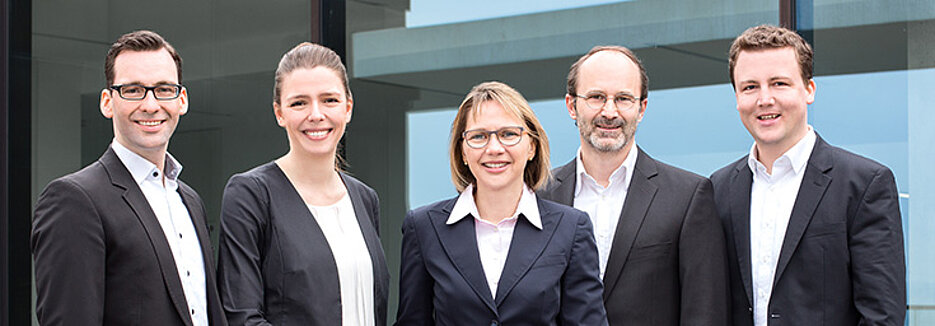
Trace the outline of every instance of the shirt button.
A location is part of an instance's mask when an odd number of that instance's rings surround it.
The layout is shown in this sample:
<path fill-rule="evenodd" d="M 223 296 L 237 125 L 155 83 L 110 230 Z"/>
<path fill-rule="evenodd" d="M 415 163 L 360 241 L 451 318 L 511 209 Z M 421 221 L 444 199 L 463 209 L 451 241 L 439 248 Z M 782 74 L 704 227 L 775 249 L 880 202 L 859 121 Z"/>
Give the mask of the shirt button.
<path fill-rule="evenodd" d="M 770 313 L 770 318 L 772 318 L 776 319 L 780 318 L 780 314 L 776 313 L 772 313 L 771 315 Z"/>
<path fill-rule="evenodd" d="M 182 233 L 179 233 L 179 237 L 180 239 L 184 237 L 183 236 Z"/>
<path fill-rule="evenodd" d="M 190 271 L 186 271 L 186 276 L 190 276 Z"/>
<path fill-rule="evenodd" d="M 154 171 L 152 175 L 154 177 L 158 177 L 158 172 L 156 172 Z"/>
<path fill-rule="evenodd" d="M 191 311 L 192 316 L 193 315 L 195 315 L 195 311 L 193 308 Z"/>

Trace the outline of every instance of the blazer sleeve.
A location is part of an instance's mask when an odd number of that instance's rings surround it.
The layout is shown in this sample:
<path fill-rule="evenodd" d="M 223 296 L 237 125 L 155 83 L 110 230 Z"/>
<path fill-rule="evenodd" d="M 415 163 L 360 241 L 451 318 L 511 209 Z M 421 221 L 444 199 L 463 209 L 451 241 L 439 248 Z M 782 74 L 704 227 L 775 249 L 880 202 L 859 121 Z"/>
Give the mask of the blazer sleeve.
<path fill-rule="evenodd" d="M 860 325 L 902 325 L 905 319 L 906 307 L 906 291 L 904 247 L 901 218 L 899 208 L 897 191 L 893 174 L 889 169 L 881 168 L 875 175 L 864 193 L 849 230 L 849 250 L 851 261 L 854 303 L 860 315 Z"/>
<path fill-rule="evenodd" d="M 250 177 L 236 175 L 231 178 L 223 193 L 221 220 L 221 231 L 219 248 L 218 275 L 219 290 L 223 307 L 230 325 L 271 325 L 264 317 L 266 310 L 264 306 L 264 283 L 261 268 L 265 250 L 267 224 L 270 219 L 268 212 L 269 203 L 266 196 L 262 195 L 258 180 Z"/>
<path fill-rule="evenodd" d="M 50 183 L 40 196 L 36 206 L 31 239 L 31 246 L 34 260 L 37 292 L 37 306 L 36 311 L 39 324 L 46 325 L 102 325 L 104 312 L 106 250 L 104 229 L 98 209 L 85 190 L 73 181 L 66 179 L 60 179 Z"/>
<path fill-rule="evenodd" d="M 727 255 L 725 235 L 714 202 L 712 183 L 706 178 L 697 184 L 684 218 L 679 241 L 679 275 L 681 286 L 680 320 L 682 325 L 727 325 L 729 301 Z"/>
<path fill-rule="evenodd" d="M 434 279 L 428 273 L 415 224 L 415 215 L 411 210 L 404 219 L 402 230 L 403 235 L 401 253 L 399 295 L 396 325 L 435 325 L 434 315 L 433 298 Z"/>
<path fill-rule="evenodd" d="M 602 297 L 603 287 L 599 272 L 599 261 L 597 248 L 590 219 L 586 213 L 574 211 L 572 217 L 576 219 L 574 240 L 570 252 L 569 263 L 561 282 L 562 290 L 559 319 L 561 325 L 608 325 Z"/>

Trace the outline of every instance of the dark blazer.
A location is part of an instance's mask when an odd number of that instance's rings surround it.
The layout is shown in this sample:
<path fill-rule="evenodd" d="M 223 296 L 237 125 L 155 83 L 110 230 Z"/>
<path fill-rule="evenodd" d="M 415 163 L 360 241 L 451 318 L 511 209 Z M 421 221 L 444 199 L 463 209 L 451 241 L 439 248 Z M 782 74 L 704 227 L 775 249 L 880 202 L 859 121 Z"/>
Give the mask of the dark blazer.
<path fill-rule="evenodd" d="M 792 211 L 780 253 L 768 310 L 770 325 L 903 325 L 906 309 L 905 266 L 902 227 L 894 176 L 886 166 L 828 144 L 818 137 L 808 162 Z M 727 237 L 730 270 L 731 318 L 733 325 L 753 325 L 751 286 L 750 231 L 750 200 L 753 175 L 745 157 L 715 172 L 712 177 L 717 205 Z"/>
<path fill-rule="evenodd" d="M 728 300 L 725 239 L 715 211 L 711 183 L 707 178 L 658 162 L 638 148 L 638 154 L 627 194 L 614 237 L 603 281 L 605 286 L 603 297 L 610 325 L 725 325 L 727 321 L 727 304 Z M 554 180 L 540 193 L 541 197 L 573 206 L 576 180 L 576 160 L 572 161 L 553 171 Z"/>
<path fill-rule="evenodd" d="M 100 159 L 79 171 L 52 181 L 44 190 L 36 205 L 31 242 L 35 265 L 37 293 L 37 315 L 40 325 L 193 325 L 171 250 L 159 222 L 136 182 L 110 147 Z M 226 325 L 216 288 L 212 250 L 202 201 L 194 190 L 180 181 L 178 190 L 189 212 L 199 239 L 204 258 L 208 320 L 211 325 Z"/>
<path fill-rule="evenodd" d="M 458 198 L 454 198 L 425 206 L 409 212 L 403 223 L 399 310 L 396 325 L 404 326 L 419 325 L 606 325 L 605 315 L 600 299 L 602 286 L 599 279 L 597 251 L 589 218 L 583 212 L 545 200 L 537 199 L 543 229 L 538 229 L 521 216 L 517 221 L 503 271 L 495 295 L 491 293 L 479 257 L 473 218 L 466 217 L 451 225 L 445 224 Z"/>
<path fill-rule="evenodd" d="M 301 197 L 278 165 L 272 162 L 231 177 L 224 191 L 221 220 L 222 234 L 220 239 L 218 277 L 223 305 L 231 325 L 316 325 L 333 326 L 342 324 L 342 314 L 338 272 L 334 257 L 323 232 Z M 353 177 L 341 173 L 373 265 L 375 324 L 381 326 L 386 324 L 388 285 L 389 277 L 379 236 L 379 202 L 375 191 Z"/>

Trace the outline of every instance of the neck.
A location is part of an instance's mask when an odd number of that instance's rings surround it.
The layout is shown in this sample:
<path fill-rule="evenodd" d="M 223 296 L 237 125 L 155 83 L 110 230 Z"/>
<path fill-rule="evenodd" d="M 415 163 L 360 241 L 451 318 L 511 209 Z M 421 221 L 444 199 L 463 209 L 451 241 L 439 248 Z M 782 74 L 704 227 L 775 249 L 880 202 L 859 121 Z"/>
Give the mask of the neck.
<path fill-rule="evenodd" d="M 606 187 L 609 185 L 609 179 L 612 173 L 621 166 L 626 159 L 634 143 L 631 139 L 621 150 L 612 152 L 601 152 L 596 150 L 589 145 L 582 146 L 581 151 L 581 159 L 586 172 L 601 186 Z"/>
<path fill-rule="evenodd" d="M 310 183 L 322 185 L 327 185 L 335 181 L 338 175 L 335 169 L 335 159 L 333 155 L 329 157 L 317 157 L 309 155 L 301 155 L 291 151 L 275 162 L 291 177 L 302 183 Z"/>
<path fill-rule="evenodd" d="M 758 142 L 755 144 L 755 148 L 757 156 L 757 160 L 764 165 L 768 173 L 772 174 L 772 166 L 774 162 L 788 151 L 804 138 L 807 132 L 807 128 L 805 133 L 804 133 L 793 141 L 789 141 L 788 143 L 762 144 Z"/>
<path fill-rule="evenodd" d="M 497 223 L 515 214 L 517 208 L 523 191 L 523 184 L 519 183 L 515 186 L 510 186 L 499 190 L 485 189 L 476 186 L 474 194 L 475 204 L 482 219 L 493 223 Z"/>

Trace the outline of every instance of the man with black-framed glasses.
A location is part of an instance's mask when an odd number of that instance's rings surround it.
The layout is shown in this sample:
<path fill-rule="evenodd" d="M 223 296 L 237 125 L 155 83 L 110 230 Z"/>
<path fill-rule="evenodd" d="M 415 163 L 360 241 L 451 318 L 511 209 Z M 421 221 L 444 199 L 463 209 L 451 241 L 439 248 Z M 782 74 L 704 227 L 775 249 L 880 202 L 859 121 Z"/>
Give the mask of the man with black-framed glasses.
<path fill-rule="evenodd" d="M 592 221 L 599 254 L 600 274 L 604 282 L 603 298 L 610 325 L 726 325 L 728 310 L 727 267 L 724 234 L 714 206 L 711 182 L 706 178 L 654 160 L 635 144 L 635 131 L 647 108 L 648 80 L 644 67 L 632 51 L 621 46 L 597 46 L 571 66 L 565 100 L 569 114 L 579 129 L 581 146 L 574 160 L 552 171 L 554 178 L 539 194 L 543 198 L 573 206 L 588 213 Z"/>
<path fill-rule="evenodd" d="M 216 287 L 213 259 L 203 203 L 195 191 L 178 179 L 182 166 L 167 150 L 169 141 L 180 119 L 188 110 L 188 94 L 181 82 L 181 59 L 172 46 L 155 32 L 137 31 L 122 35 L 111 47 L 105 61 L 106 88 L 101 91 L 100 112 L 113 122 L 114 140 L 100 159 L 81 170 L 53 181 L 43 191 L 36 205 L 31 242 L 35 265 L 37 292 L 37 318 L 41 325 L 226 325 Z"/>

